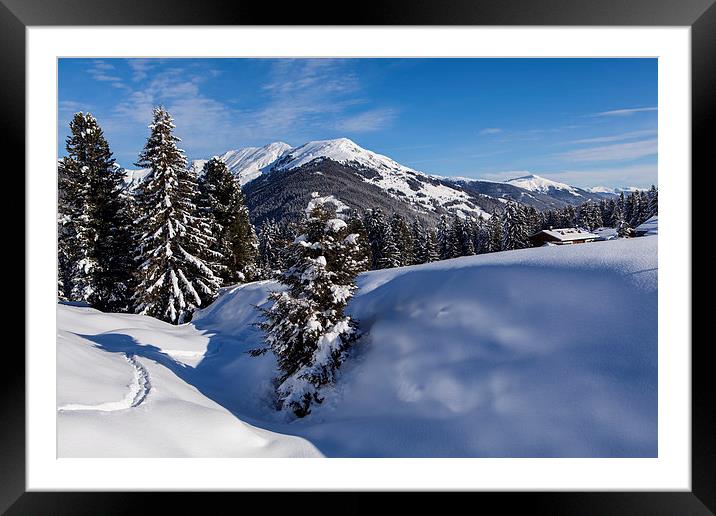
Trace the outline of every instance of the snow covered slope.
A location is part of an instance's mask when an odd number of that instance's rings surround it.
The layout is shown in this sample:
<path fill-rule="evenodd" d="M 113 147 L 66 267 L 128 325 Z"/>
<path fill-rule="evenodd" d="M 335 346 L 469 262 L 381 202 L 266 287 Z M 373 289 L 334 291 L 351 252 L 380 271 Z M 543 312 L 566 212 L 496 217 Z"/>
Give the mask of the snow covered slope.
<path fill-rule="evenodd" d="M 359 276 L 359 290 L 348 308 L 366 335 L 353 350 L 336 387 L 328 390 L 325 402 L 304 419 L 289 421 L 270 407 L 271 383 L 276 361 L 270 354 L 254 358 L 245 353 L 260 343 L 255 305 L 264 305 L 275 282 L 259 282 L 226 289 L 215 303 L 198 313 L 191 324 L 175 327 L 145 317 L 101 314 L 88 308 L 58 306 L 59 407 L 69 404 L 93 405 L 127 399 L 119 410 L 62 410 L 58 413 L 61 456 L 115 455 L 211 456 L 228 455 L 310 455 L 318 451 L 325 456 L 416 457 L 654 457 L 657 453 L 657 236 L 563 247 L 547 247 L 460 258 L 425 265 L 369 272 Z M 131 363 L 132 359 L 147 372 L 149 391 L 138 405 L 125 392 L 141 391 L 141 371 Z"/>
<path fill-rule="evenodd" d="M 190 325 L 176 327 L 146 316 L 107 314 L 88 308 L 58 305 L 57 315 L 58 327 L 57 356 L 58 454 L 62 457 L 246 457 L 257 456 L 302 457 L 321 456 L 315 447 L 301 438 L 279 434 L 245 424 L 194 386 L 202 384 L 192 379 L 196 365 L 211 353 L 210 336 Z"/>

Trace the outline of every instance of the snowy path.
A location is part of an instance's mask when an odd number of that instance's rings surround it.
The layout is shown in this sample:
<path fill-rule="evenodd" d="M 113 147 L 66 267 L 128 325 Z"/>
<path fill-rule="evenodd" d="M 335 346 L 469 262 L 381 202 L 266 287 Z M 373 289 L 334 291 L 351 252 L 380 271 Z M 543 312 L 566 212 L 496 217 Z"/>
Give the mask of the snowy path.
<path fill-rule="evenodd" d="M 133 369 L 133 378 L 132 382 L 129 386 L 129 390 L 122 400 L 97 404 L 66 404 L 58 407 L 58 411 L 100 411 L 109 412 L 136 407 L 143 403 L 149 393 L 151 386 L 147 370 L 139 363 L 133 355 L 125 353 L 124 357 Z"/>

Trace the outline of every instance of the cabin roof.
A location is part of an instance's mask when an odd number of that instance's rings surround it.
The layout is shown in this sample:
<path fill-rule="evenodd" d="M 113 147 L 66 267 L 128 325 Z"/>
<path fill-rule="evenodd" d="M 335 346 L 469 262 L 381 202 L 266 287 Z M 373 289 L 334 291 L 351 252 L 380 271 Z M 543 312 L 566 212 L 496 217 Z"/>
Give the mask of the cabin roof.
<path fill-rule="evenodd" d="M 559 228 L 557 229 L 542 230 L 531 236 L 533 237 L 543 233 L 559 241 L 568 241 L 588 239 L 595 239 L 600 236 L 578 228 Z"/>
<path fill-rule="evenodd" d="M 637 226 L 635 229 L 636 232 L 643 233 L 650 235 L 658 234 L 658 216 L 655 215 L 651 217 L 643 223 Z"/>

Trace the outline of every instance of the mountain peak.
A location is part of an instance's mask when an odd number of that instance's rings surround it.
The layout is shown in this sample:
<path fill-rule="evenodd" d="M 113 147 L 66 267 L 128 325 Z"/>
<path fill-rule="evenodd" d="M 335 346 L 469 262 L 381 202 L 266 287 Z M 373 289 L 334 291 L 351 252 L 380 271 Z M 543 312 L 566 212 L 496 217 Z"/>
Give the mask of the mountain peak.
<path fill-rule="evenodd" d="M 388 157 L 363 148 L 348 138 L 343 137 L 335 139 L 310 141 L 287 152 L 281 161 L 277 163 L 276 169 L 288 169 L 297 168 L 315 160 L 326 159 L 342 163 L 356 162 L 364 166 L 380 170 L 412 170 L 399 164 Z"/>
<path fill-rule="evenodd" d="M 508 180 L 506 183 L 511 184 L 530 191 L 534 191 L 543 193 L 547 193 L 551 190 L 563 190 L 575 196 L 582 196 L 573 186 L 555 181 L 533 174 L 528 174 L 526 175 Z"/>

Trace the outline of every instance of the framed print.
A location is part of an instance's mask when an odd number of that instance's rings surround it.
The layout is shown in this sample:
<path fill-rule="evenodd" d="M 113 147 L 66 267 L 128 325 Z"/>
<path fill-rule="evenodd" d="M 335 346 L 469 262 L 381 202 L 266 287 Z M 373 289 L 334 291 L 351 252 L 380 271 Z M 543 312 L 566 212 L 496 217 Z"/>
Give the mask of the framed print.
<path fill-rule="evenodd" d="M 682 2 L 593 3 L 457 2 L 450 9 L 392 1 L 354 13 L 349 24 L 317 6 L 313 15 L 290 8 L 274 17 L 255 4 L 231 6 L 174 2 L 152 4 L 2 0 L 3 110 L 13 170 L 26 170 L 26 350 L 16 353 L 3 410 L 2 508 L 12 514 L 105 512 L 111 504 L 137 503 L 125 491 L 470 491 L 511 507 L 563 514 L 708 514 L 714 510 L 713 412 L 702 339 L 692 339 L 692 170 L 707 163 L 706 135 L 713 114 L 715 8 L 709 0 Z"/>

